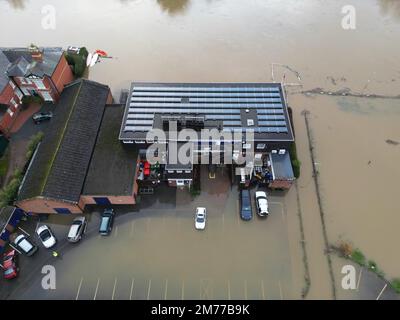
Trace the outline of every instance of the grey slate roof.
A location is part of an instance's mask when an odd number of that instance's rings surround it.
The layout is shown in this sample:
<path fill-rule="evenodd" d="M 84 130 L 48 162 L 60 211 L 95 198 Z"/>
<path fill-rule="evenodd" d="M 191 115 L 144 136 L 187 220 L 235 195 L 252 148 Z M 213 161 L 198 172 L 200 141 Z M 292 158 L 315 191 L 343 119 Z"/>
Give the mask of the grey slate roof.
<path fill-rule="evenodd" d="M 56 107 L 56 113 L 46 134 L 28 171 L 18 196 L 18 201 L 40 196 L 48 198 L 77 203 L 80 197 L 102 119 L 110 87 L 88 80 L 80 79 L 65 87 L 59 102 Z"/>
<path fill-rule="evenodd" d="M 8 59 L 0 49 L 0 93 L 2 92 L 7 85 L 9 80 L 9 79 L 6 73 L 7 68 L 9 64 L 10 63 Z"/>
<path fill-rule="evenodd" d="M 291 163 L 289 152 L 285 152 L 285 154 L 273 153 L 270 154 L 271 165 L 272 165 L 273 178 L 279 180 L 295 180 L 293 170 Z"/>
<path fill-rule="evenodd" d="M 43 77 L 44 75 L 51 76 L 55 70 L 58 64 L 63 53 L 63 49 L 59 47 L 52 47 L 48 48 L 40 48 L 43 52 L 43 62 L 34 61 L 32 58 L 31 53 L 27 48 L 0 48 L 0 50 L 7 59 L 8 63 L 7 71 L 9 76 L 25 76 L 34 75 L 39 77 Z M 1 63 L 0 65 L 1 69 L 2 67 Z"/>
<path fill-rule="evenodd" d="M 93 155 L 84 186 L 83 195 L 110 195 L 121 196 L 133 194 L 134 179 L 136 168 L 136 163 L 138 156 L 138 149 L 134 145 L 127 146 L 118 140 L 118 135 L 124 112 L 124 105 L 107 105 L 105 111 Z"/>

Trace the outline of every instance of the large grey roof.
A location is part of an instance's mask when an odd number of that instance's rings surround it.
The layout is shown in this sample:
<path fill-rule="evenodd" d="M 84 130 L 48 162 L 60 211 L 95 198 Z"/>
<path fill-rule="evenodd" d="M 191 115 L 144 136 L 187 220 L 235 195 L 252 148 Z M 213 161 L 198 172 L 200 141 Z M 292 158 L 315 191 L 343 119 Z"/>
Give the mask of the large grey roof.
<path fill-rule="evenodd" d="M 131 145 L 127 146 L 118 140 L 119 129 L 123 117 L 124 109 L 124 105 L 107 105 L 104 114 L 98 137 L 88 171 L 83 191 L 83 195 L 103 195 L 128 196 L 133 194 L 134 179 L 136 170 L 136 164 L 138 156 L 138 149 Z"/>
<path fill-rule="evenodd" d="M 84 182 L 94 148 L 109 92 L 109 87 L 92 81 L 81 79 L 65 87 L 56 108 L 56 113 L 47 132 L 27 173 L 18 197 L 19 201 L 40 196 L 53 199 L 72 202 L 78 202 L 82 191 Z"/>
<path fill-rule="evenodd" d="M 0 52 L 1 50 L 8 60 L 8 66 L 7 71 L 9 76 L 25 76 L 34 75 L 39 77 L 43 77 L 44 75 L 51 76 L 55 70 L 58 64 L 63 53 L 63 49 L 60 47 L 51 47 L 47 48 L 40 48 L 43 53 L 43 58 L 41 62 L 36 61 L 32 59 L 31 51 L 26 48 L 0 48 Z"/>
<path fill-rule="evenodd" d="M 162 129 L 167 117 L 176 118 L 183 123 L 189 121 L 200 122 L 204 127 L 217 128 L 223 131 L 243 132 L 248 129 L 253 129 L 255 134 L 255 140 L 274 141 L 293 141 L 293 134 L 284 97 L 284 90 L 280 83 L 153 83 L 133 82 L 131 88 L 121 128 L 120 135 L 120 140 L 140 140 L 144 138 L 147 132 L 154 128 Z"/>

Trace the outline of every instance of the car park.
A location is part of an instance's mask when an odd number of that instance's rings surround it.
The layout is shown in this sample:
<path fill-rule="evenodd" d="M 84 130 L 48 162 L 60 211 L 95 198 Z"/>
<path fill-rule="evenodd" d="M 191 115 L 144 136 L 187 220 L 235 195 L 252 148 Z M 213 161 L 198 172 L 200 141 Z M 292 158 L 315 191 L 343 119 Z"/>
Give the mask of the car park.
<path fill-rule="evenodd" d="M 195 228 L 198 230 L 204 230 L 206 226 L 206 208 L 202 207 L 198 207 L 196 208 L 195 221 Z"/>
<path fill-rule="evenodd" d="M 38 124 L 44 121 L 50 120 L 53 116 L 52 112 L 40 112 L 35 114 L 34 114 L 32 118 L 35 124 Z"/>
<path fill-rule="evenodd" d="M 28 239 L 25 234 L 20 234 L 15 238 L 13 242 L 16 247 L 23 253 L 28 256 L 32 256 L 38 249 L 38 247 L 28 240 Z"/>
<path fill-rule="evenodd" d="M 256 191 L 255 194 L 256 210 L 258 215 L 262 217 L 267 217 L 269 214 L 269 208 L 267 196 L 266 192 L 262 191 Z"/>
<path fill-rule="evenodd" d="M 240 215 L 242 219 L 247 221 L 252 219 L 252 209 L 251 205 L 250 194 L 249 190 L 245 189 L 242 189 L 240 192 L 240 200 L 239 198 L 240 204 Z"/>
<path fill-rule="evenodd" d="M 36 231 L 37 234 L 44 247 L 48 249 L 54 246 L 56 243 L 57 242 L 55 237 L 50 228 L 46 225 L 41 225 Z"/>
<path fill-rule="evenodd" d="M 82 217 L 78 217 L 74 219 L 69 230 L 67 238 L 69 242 L 74 243 L 79 242 L 81 239 L 86 230 L 87 226 L 87 222 L 85 217 L 83 215 Z"/>
<path fill-rule="evenodd" d="M 109 235 L 111 232 L 113 224 L 115 213 L 113 209 L 105 209 L 103 213 L 102 213 L 99 230 L 99 233 L 104 236 Z"/>
<path fill-rule="evenodd" d="M 10 280 L 8 279 L 13 279 L 17 277 L 19 272 L 17 251 L 15 250 L 11 250 L 3 254 L 3 260 L 4 278 Z"/>

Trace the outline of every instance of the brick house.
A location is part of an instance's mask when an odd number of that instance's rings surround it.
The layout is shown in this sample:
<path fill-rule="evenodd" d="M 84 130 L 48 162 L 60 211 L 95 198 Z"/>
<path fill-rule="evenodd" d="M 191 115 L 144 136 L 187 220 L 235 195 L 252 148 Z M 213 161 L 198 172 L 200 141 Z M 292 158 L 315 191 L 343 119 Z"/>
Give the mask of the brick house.
<path fill-rule="evenodd" d="M 47 102 L 53 102 L 57 101 L 65 85 L 73 81 L 74 77 L 72 70 L 65 57 L 62 48 L 0 48 L 0 112 L 2 113 L 0 121 L 0 132 L 9 137 L 11 128 L 20 111 L 22 98 L 25 96 L 40 96 Z"/>

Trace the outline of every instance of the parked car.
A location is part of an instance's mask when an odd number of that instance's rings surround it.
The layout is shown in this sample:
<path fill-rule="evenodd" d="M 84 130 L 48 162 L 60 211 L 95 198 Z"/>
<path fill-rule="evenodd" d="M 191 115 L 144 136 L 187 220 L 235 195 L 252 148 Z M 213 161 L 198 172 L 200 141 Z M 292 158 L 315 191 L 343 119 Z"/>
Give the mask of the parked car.
<path fill-rule="evenodd" d="M 195 221 L 195 228 L 198 230 L 204 230 L 206 226 L 206 208 L 202 207 L 198 207 L 196 208 Z"/>
<path fill-rule="evenodd" d="M 13 242 L 18 249 L 26 255 L 28 256 L 32 256 L 38 249 L 38 247 L 32 243 L 28 239 L 25 234 L 20 234 L 15 238 Z"/>
<path fill-rule="evenodd" d="M 40 112 L 35 114 L 34 114 L 32 118 L 35 124 L 38 124 L 44 121 L 50 120 L 53 116 L 52 112 Z"/>
<path fill-rule="evenodd" d="M 74 243 L 79 242 L 81 239 L 86 230 L 87 224 L 86 217 L 82 216 L 83 217 L 78 217 L 74 219 L 69 230 L 68 237 L 68 241 Z"/>
<path fill-rule="evenodd" d="M 36 231 L 36 232 L 44 247 L 48 249 L 52 247 L 56 244 L 57 241 L 55 237 L 50 228 L 46 225 L 41 225 Z"/>
<path fill-rule="evenodd" d="M 18 262 L 16 250 L 11 250 L 5 253 L 4 252 L 3 258 L 4 278 L 7 279 L 13 279 L 17 277 L 19 272 Z"/>
<path fill-rule="evenodd" d="M 251 205 L 250 194 L 249 190 L 245 189 L 244 189 L 240 191 L 240 215 L 242 219 L 247 221 L 252 219 L 252 209 Z"/>
<path fill-rule="evenodd" d="M 99 233 L 102 235 L 109 235 L 111 232 L 113 224 L 115 213 L 113 209 L 105 209 L 101 217 L 101 220 L 99 229 Z"/>
<path fill-rule="evenodd" d="M 262 191 L 257 191 L 255 194 L 255 199 L 257 211 L 257 214 L 262 217 L 267 217 L 269 214 L 269 208 L 268 201 L 267 197 L 266 192 Z"/>

